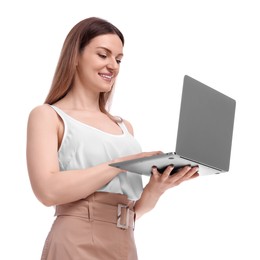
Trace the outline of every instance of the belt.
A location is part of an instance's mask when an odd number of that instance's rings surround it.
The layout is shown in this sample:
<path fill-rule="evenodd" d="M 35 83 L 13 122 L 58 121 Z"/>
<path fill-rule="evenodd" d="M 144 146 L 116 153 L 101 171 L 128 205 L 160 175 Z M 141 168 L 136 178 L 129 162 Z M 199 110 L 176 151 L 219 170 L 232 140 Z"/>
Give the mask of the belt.
<path fill-rule="evenodd" d="M 135 217 L 135 213 L 133 209 L 134 203 L 135 202 L 131 202 L 126 204 L 119 203 L 116 205 L 110 205 L 99 201 L 95 201 L 94 197 L 91 196 L 85 199 L 70 203 L 56 206 L 55 216 L 75 216 L 85 218 L 91 220 L 101 221 L 116 224 L 117 227 L 123 229 L 128 229 L 129 227 L 134 229 Z"/>

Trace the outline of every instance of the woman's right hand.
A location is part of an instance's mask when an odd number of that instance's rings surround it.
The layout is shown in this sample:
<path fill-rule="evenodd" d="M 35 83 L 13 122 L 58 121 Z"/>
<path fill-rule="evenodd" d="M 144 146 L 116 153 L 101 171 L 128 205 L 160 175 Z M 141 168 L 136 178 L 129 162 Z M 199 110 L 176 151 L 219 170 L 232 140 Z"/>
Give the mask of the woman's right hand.
<path fill-rule="evenodd" d="M 110 162 L 113 163 L 117 163 L 129 160 L 139 159 L 142 158 L 149 157 L 161 154 L 164 152 L 161 151 L 153 151 L 149 152 L 143 152 L 136 154 L 131 155 L 123 157 L 120 157 Z"/>

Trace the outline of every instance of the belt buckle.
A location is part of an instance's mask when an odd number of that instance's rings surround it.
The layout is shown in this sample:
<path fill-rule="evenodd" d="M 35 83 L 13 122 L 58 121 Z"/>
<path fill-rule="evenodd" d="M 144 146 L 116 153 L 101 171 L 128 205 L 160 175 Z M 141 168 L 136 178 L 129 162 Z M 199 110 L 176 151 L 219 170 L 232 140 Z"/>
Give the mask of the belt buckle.
<path fill-rule="evenodd" d="M 117 223 L 117 227 L 123 229 L 128 229 L 129 223 L 129 207 L 125 205 L 121 204 L 118 204 L 118 208 Z M 122 213 L 122 208 L 124 208 L 126 210 L 125 215 L 125 223 L 122 224 L 121 221 L 122 217 L 121 219 Z"/>

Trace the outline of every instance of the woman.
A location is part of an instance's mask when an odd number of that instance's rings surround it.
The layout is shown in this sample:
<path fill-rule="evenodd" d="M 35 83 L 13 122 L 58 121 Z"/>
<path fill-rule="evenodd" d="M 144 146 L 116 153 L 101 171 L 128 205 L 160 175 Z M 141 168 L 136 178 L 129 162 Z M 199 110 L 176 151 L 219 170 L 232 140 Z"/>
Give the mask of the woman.
<path fill-rule="evenodd" d="M 174 166 L 170 165 L 161 175 L 154 166 L 150 180 L 143 190 L 141 176 L 130 172 L 110 167 L 109 163 L 155 155 L 161 152 L 142 152 L 139 144 L 133 136 L 133 128 L 127 120 L 112 116 L 106 108 L 118 74 L 123 54 L 124 37 L 120 31 L 112 24 L 102 19 L 92 17 L 81 21 L 73 27 L 65 40 L 50 91 L 43 105 L 38 106 L 31 111 L 28 121 L 27 154 L 28 171 L 33 191 L 39 200 L 46 206 L 55 206 L 57 216 L 46 240 L 42 255 L 42 260 L 101 259 L 137 259 L 137 254 L 133 232 L 135 219 L 139 218 L 154 207 L 160 197 L 166 190 L 179 184 L 184 181 L 198 176 L 197 168 L 184 167 L 176 174 L 169 176 Z"/>

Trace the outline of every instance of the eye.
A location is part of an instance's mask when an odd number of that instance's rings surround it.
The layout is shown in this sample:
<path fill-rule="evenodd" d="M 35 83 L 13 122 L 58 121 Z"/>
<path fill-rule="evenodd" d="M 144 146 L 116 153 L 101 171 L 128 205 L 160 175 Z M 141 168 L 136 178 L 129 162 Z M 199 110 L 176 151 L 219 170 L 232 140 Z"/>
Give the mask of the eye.
<path fill-rule="evenodd" d="M 99 57 L 103 59 L 107 58 L 107 55 L 105 54 L 98 54 Z"/>
<path fill-rule="evenodd" d="M 117 59 L 116 61 L 119 65 L 122 61 L 120 59 Z"/>

